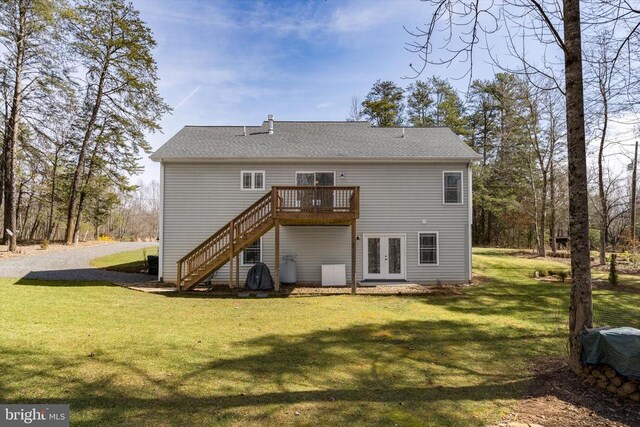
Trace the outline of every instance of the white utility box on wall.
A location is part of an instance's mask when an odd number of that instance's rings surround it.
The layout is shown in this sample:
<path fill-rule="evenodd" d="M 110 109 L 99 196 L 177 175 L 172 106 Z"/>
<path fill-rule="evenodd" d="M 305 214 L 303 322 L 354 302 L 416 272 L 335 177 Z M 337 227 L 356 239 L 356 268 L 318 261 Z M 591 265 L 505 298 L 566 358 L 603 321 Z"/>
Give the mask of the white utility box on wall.
<path fill-rule="evenodd" d="M 334 264 L 332 265 L 322 265 L 322 286 L 346 286 L 346 264 Z"/>

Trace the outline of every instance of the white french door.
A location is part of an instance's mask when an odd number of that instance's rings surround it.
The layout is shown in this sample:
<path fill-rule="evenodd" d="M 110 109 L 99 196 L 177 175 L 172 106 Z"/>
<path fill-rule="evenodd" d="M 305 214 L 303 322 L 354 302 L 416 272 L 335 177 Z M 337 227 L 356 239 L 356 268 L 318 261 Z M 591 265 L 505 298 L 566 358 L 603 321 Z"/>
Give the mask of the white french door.
<path fill-rule="evenodd" d="M 405 261 L 406 257 L 405 238 L 405 234 L 363 234 L 363 279 L 378 280 L 400 280 L 405 279 Z"/>

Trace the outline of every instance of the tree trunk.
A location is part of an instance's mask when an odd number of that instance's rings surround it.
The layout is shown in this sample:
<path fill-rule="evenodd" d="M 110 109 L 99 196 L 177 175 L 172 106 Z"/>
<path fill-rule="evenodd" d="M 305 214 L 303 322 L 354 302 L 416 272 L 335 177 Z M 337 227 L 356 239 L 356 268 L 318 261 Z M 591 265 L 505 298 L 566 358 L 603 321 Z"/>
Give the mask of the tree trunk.
<path fill-rule="evenodd" d="M 29 219 L 29 215 L 31 212 L 31 208 L 33 199 L 33 195 L 32 193 L 30 194 L 26 194 L 28 195 L 28 199 L 26 203 L 26 207 L 24 209 L 24 216 L 21 220 L 22 223 L 21 230 L 23 234 L 21 237 L 23 240 L 28 238 L 27 237 L 27 232 L 26 234 L 28 219 Z M 20 204 L 19 204 L 18 205 L 19 210 L 21 206 Z"/>
<path fill-rule="evenodd" d="M 544 253 L 544 241 L 541 241 L 540 236 L 544 234 L 544 229 L 540 229 L 539 221 L 539 217 L 540 217 L 538 204 L 536 186 L 535 187 L 534 174 L 532 165 L 532 161 L 528 160 L 532 195 L 533 193 L 533 209 L 534 229 L 533 234 L 535 239 L 536 247 L 536 251 L 539 256 L 543 256 L 542 253 Z M 529 243 L 531 242 L 531 233 L 529 233 Z M 529 244 L 529 249 L 531 247 Z"/>
<path fill-rule="evenodd" d="M 585 132 L 584 125 L 584 99 L 582 63 L 580 0 L 564 0 L 563 5 L 564 27 L 566 103 L 569 189 L 569 235 L 571 242 L 571 269 L 572 273 L 569 320 L 569 365 L 577 374 L 583 370 L 580 361 L 581 354 L 580 335 L 586 328 L 592 327 L 592 295 L 590 267 L 589 226 Z"/>
<path fill-rule="evenodd" d="M 86 190 L 90 182 L 95 171 L 95 165 L 98 151 L 100 147 L 100 140 L 102 136 L 104 129 L 104 125 L 103 125 L 99 134 L 96 139 L 96 143 L 92 152 L 91 157 L 89 164 L 89 169 L 84 182 L 80 191 L 80 195 L 77 210 L 77 214 L 76 221 L 73 233 L 73 241 L 77 243 L 79 236 L 80 222 L 82 213 L 84 208 L 84 203 L 86 199 Z"/>
<path fill-rule="evenodd" d="M 538 251 L 538 255 L 542 257 L 546 257 L 546 244 L 545 240 L 546 224 L 547 194 L 548 190 L 547 174 L 543 170 L 543 177 L 542 190 L 540 212 L 540 221 L 539 234 L 540 232 L 539 241 L 540 245 Z"/>
<path fill-rule="evenodd" d="M 75 223 L 73 231 L 73 242 L 76 243 L 79 241 L 79 236 L 81 221 L 82 212 L 84 208 L 84 204 L 86 193 L 83 189 L 80 193 L 78 205 L 77 210 Z"/>
<path fill-rule="evenodd" d="M 604 111 L 603 112 L 603 128 L 600 140 L 598 159 L 598 183 L 600 207 L 600 230 L 599 253 L 599 259 L 600 265 L 604 265 L 606 262 L 606 248 L 608 225 L 608 210 L 607 195 L 605 190 L 603 165 L 604 161 L 604 151 L 608 122 L 608 102 L 606 92 L 602 87 L 602 82 L 600 85 Z"/>
<path fill-rule="evenodd" d="M 78 157 L 78 161 L 74 173 L 70 191 L 70 197 L 67 214 L 67 222 L 65 236 L 65 245 L 72 245 L 74 242 L 74 232 L 76 228 L 74 224 L 74 213 L 77 203 L 81 177 L 84 171 L 84 164 L 86 157 L 87 149 L 99 114 L 102 101 L 105 81 L 110 62 L 110 51 L 107 50 L 98 83 L 98 88 L 89 120 L 86 127 L 80 151 Z"/>
<path fill-rule="evenodd" d="M 26 47 L 25 38 L 25 31 L 27 11 L 27 6 L 23 0 L 18 3 L 18 23 L 16 43 L 16 52 L 15 75 L 10 114 L 7 120 L 7 126 L 4 140 L 5 154 L 5 195 L 4 228 L 12 231 L 8 238 L 9 251 L 15 252 L 17 249 L 17 207 L 15 197 L 16 190 L 15 183 L 16 152 L 19 129 L 22 88 L 22 78 Z"/>
<path fill-rule="evenodd" d="M 29 234 L 29 240 L 32 241 L 34 240 L 36 232 L 40 226 L 41 221 L 40 218 L 42 209 L 42 205 L 41 201 L 38 205 L 38 207 L 34 223 Z"/>
<path fill-rule="evenodd" d="M 636 222 L 637 188 L 637 171 L 638 149 L 638 141 L 636 141 L 634 158 L 633 165 L 631 197 L 631 207 L 630 205 L 631 219 L 632 243 L 634 250 L 636 245 L 635 241 L 636 239 Z"/>
<path fill-rule="evenodd" d="M 555 180 L 554 163 L 553 156 L 550 160 L 549 182 L 550 188 L 550 211 L 549 226 L 550 238 L 552 254 L 555 256 L 557 253 L 557 247 L 556 236 L 557 232 L 556 228 L 555 187 Z"/>
<path fill-rule="evenodd" d="M 59 158 L 59 149 L 56 149 L 52 171 L 51 184 L 50 206 L 49 208 L 48 223 L 46 235 L 46 240 L 52 240 L 54 228 L 54 222 L 55 200 L 56 189 L 57 179 L 57 173 Z"/>

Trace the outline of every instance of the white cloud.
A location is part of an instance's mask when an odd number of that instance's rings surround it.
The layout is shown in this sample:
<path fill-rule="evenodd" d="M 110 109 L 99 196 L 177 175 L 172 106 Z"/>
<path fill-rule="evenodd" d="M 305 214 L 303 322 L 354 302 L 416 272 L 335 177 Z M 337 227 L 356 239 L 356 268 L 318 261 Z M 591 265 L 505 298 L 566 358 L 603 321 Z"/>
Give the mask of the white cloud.
<path fill-rule="evenodd" d="M 419 2 L 411 0 L 377 1 L 370 1 L 356 0 L 336 9 L 331 18 L 328 28 L 330 32 L 343 34 L 369 31 L 401 16 L 404 23 L 414 16 L 416 12 L 424 9 L 424 5 Z"/>

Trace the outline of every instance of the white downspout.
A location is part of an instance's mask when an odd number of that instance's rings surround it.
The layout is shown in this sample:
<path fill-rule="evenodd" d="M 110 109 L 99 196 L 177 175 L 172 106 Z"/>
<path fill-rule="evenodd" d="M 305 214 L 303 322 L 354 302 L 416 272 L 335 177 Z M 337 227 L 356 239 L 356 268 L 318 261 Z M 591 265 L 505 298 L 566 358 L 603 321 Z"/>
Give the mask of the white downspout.
<path fill-rule="evenodd" d="M 472 182 L 472 164 L 470 161 L 467 168 L 468 182 L 467 188 L 468 188 L 468 228 L 468 280 L 471 281 L 472 279 L 472 236 L 473 214 Z"/>
<path fill-rule="evenodd" d="M 158 280 L 161 281 L 163 280 L 163 276 L 164 238 L 164 227 L 163 223 L 164 217 L 164 164 L 161 160 L 160 167 L 160 191 L 159 198 L 160 196 L 159 218 L 159 256 L 158 263 L 159 261 L 158 272 Z"/>

